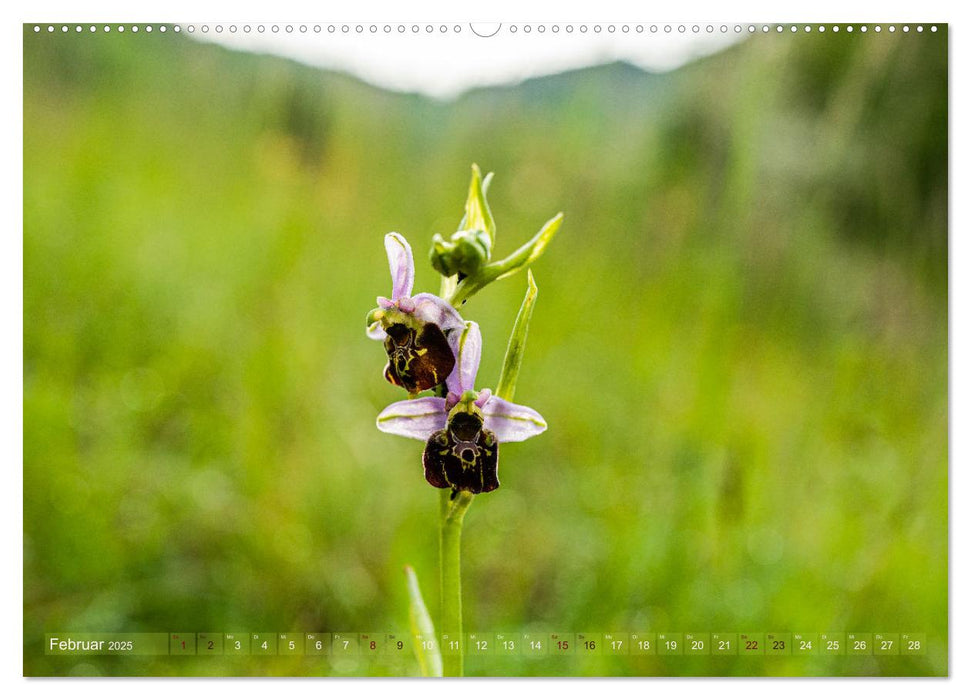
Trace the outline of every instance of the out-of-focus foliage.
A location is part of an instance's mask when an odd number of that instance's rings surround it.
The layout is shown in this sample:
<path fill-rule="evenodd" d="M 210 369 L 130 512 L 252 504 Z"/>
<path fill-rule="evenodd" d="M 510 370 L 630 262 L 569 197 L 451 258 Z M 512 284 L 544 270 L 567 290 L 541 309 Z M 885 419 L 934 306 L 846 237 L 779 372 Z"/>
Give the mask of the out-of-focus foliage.
<path fill-rule="evenodd" d="M 477 500 L 465 521 L 465 630 L 487 632 L 789 631 L 926 632 L 930 653 L 917 657 L 466 657 L 472 674 L 941 674 L 947 671 L 947 35 L 762 35 L 664 76 L 616 64 L 472 93 L 450 103 L 380 91 L 346 77 L 166 35 L 24 33 L 24 660 L 27 674 L 416 674 L 415 660 L 271 657 L 62 659 L 41 653 L 45 631 L 327 631 L 408 633 L 408 599 L 401 566 L 412 563 L 437 617 L 437 492 L 422 479 L 419 446 L 377 432 L 373 417 L 401 394 L 381 378 L 384 351 L 364 336 L 364 314 L 389 287 L 381 236 L 394 229 L 409 237 L 419 257 L 416 290 L 436 291 L 439 279 L 423 259 L 433 233 L 453 233 L 474 161 L 497 175 L 489 190 L 500 258 L 561 209 L 567 222 L 534 271 L 541 290 L 516 399 L 541 411 L 551 427 L 540 439 L 502 448 L 501 489 Z M 486 338 L 479 383 L 493 386 L 526 280 L 522 275 L 494 285 L 467 304 Z"/>

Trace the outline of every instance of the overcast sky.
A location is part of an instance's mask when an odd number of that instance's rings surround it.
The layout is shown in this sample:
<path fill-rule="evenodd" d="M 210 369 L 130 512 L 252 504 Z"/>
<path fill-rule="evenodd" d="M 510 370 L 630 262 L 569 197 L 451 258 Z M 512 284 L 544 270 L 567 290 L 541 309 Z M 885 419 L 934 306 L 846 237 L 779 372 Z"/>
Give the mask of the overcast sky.
<path fill-rule="evenodd" d="M 716 52 L 748 34 L 747 25 L 737 34 L 734 25 L 709 24 L 490 24 L 486 23 L 466 24 L 285 24 L 236 24 L 234 33 L 229 25 L 205 25 L 193 25 L 192 36 L 239 49 L 279 55 L 312 65 L 348 72 L 376 85 L 398 91 L 419 92 L 439 98 L 451 98 L 473 87 L 520 82 L 524 79 L 622 59 L 651 71 L 671 70 L 699 56 Z"/>

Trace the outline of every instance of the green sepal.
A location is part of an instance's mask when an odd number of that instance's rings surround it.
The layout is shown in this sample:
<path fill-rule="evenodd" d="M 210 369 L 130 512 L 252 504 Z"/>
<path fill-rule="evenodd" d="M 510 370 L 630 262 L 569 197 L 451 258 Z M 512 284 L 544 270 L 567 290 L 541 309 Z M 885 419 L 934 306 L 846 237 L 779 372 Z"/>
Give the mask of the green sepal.
<path fill-rule="evenodd" d="M 528 285 L 525 297 L 516 318 L 508 343 L 499 380 L 496 387 L 495 395 L 510 402 L 514 395 L 519 372 L 524 354 L 529 325 L 538 293 L 538 289 L 531 270 L 527 270 L 527 279 Z"/>
<path fill-rule="evenodd" d="M 404 566 L 409 597 L 409 617 L 414 651 L 422 673 L 423 677 L 443 677 L 443 667 L 441 654 L 432 621 L 422 597 L 416 574 L 411 566 Z M 436 643 L 430 649 L 425 649 L 419 640 L 419 634 L 423 640 L 432 640 Z"/>
<path fill-rule="evenodd" d="M 476 274 L 466 277 L 458 284 L 449 301 L 457 308 L 473 295 L 492 282 L 509 276 L 532 263 L 540 256 L 558 231 L 563 221 L 562 211 L 547 222 L 535 236 L 513 253 L 502 260 L 490 263 L 482 267 Z"/>
<path fill-rule="evenodd" d="M 472 174 L 465 209 L 464 215 L 458 227 L 458 231 L 482 231 L 486 233 L 488 238 L 488 246 L 490 251 L 495 241 L 495 224 L 486 197 L 486 191 L 491 180 L 492 173 L 488 174 L 483 181 L 480 170 L 477 164 L 472 164 Z"/>
<path fill-rule="evenodd" d="M 460 230 L 453 234 L 448 242 L 439 234 L 434 234 L 429 258 L 433 268 L 443 276 L 448 277 L 459 274 L 467 277 L 476 274 L 484 264 L 489 262 L 491 255 L 491 242 L 487 233 L 481 230 Z"/>

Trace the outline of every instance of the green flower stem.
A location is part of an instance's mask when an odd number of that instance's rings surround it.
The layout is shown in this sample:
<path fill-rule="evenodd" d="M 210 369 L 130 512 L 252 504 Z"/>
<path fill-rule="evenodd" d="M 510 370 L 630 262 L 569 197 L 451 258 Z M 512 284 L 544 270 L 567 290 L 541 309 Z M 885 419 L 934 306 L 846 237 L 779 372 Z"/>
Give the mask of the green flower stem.
<path fill-rule="evenodd" d="M 443 489 L 441 499 L 440 555 L 441 589 L 441 618 L 440 633 L 448 635 L 451 640 L 456 639 L 460 641 L 458 652 L 454 653 L 443 648 L 443 668 L 445 676 L 460 677 L 464 674 L 464 650 L 461 643 L 462 636 L 461 549 L 462 524 L 466 513 L 474 498 L 473 494 L 464 491 L 458 492 L 453 499 L 450 491 Z"/>

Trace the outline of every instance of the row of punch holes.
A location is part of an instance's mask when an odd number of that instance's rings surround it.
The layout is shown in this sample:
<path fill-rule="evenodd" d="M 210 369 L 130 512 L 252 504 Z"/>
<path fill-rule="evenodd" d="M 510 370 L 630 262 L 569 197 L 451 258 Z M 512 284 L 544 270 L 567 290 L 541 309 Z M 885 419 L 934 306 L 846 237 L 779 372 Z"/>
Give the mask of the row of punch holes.
<path fill-rule="evenodd" d="M 881 33 L 885 28 L 881 25 L 766 25 L 725 25 L 684 25 L 606 24 L 553 25 L 510 24 L 505 29 L 512 34 L 523 33 L 582 34 L 591 33 L 598 34 L 603 32 L 628 34 L 659 33 L 727 34 L 785 32 L 795 33 L 800 32 L 869 32 Z M 431 34 L 462 33 L 462 25 L 402 24 L 310 25 L 227 25 L 177 25 L 170 26 L 173 32 L 204 33 L 260 33 L 322 33 L 334 34 L 365 33 Z M 114 31 L 119 33 L 158 32 L 164 33 L 170 30 L 167 25 L 106 25 L 88 25 L 87 30 L 92 33 L 100 31 L 107 33 Z M 49 33 L 59 32 L 66 33 L 72 30 L 70 25 L 33 25 L 33 32 L 39 33 L 45 30 Z M 491 29 L 481 34 L 473 25 L 469 25 L 471 32 L 479 36 L 491 36 L 497 34 L 500 29 Z M 912 29 L 911 25 L 900 25 L 899 30 L 908 34 Z M 888 25 L 885 30 L 893 34 L 899 29 L 896 25 Z M 77 33 L 85 32 L 85 26 L 74 25 L 73 30 Z M 913 29 L 920 33 L 925 30 L 924 25 L 915 25 Z M 930 32 L 938 32 L 938 27 L 931 24 Z"/>

